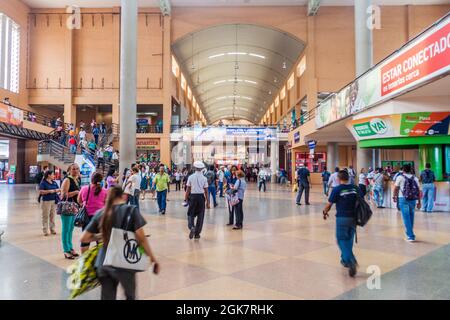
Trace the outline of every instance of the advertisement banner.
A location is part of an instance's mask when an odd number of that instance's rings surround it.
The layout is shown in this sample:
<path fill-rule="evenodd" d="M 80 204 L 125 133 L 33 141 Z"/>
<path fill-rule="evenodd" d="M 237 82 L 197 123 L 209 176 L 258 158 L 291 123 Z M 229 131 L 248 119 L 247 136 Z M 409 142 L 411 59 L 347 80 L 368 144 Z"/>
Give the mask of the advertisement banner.
<path fill-rule="evenodd" d="M 438 23 L 391 56 L 338 92 L 328 97 L 317 107 L 315 120 L 317 129 L 380 103 L 400 95 L 409 89 L 434 79 L 450 71 L 450 14 Z"/>
<path fill-rule="evenodd" d="M 23 111 L 14 107 L 6 105 L 0 104 L 0 122 L 2 122 L 22 127 L 23 125 Z"/>
<path fill-rule="evenodd" d="M 136 148 L 140 150 L 144 149 L 149 150 L 160 150 L 160 140 L 158 139 L 152 139 L 148 138 L 150 139 L 136 139 Z"/>
<path fill-rule="evenodd" d="M 357 141 L 369 139 L 399 137 L 409 137 L 426 136 L 449 135 L 450 121 L 450 112 L 419 112 L 417 113 L 412 113 L 388 115 L 372 117 L 349 121 L 346 126 L 351 132 Z"/>

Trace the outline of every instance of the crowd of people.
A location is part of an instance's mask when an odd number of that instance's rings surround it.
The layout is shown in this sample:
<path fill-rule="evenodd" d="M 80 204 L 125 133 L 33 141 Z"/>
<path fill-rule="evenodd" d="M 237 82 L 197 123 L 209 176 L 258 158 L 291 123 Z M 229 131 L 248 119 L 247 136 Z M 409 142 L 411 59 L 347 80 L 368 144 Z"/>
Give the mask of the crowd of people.
<path fill-rule="evenodd" d="M 356 232 L 356 209 L 355 205 L 359 199 L 364 199 L 371 203 L 379 209 L 385 208 L 385 193 L 393 185 L 393 194 L 392 199 L 401 214 L 405 230 L 405 240 L 409 242 L 415 242 L 414 223 L 415 210 L 423 209 L 424 212 L 429 213 L 433 212 L 434 197 L 436 189 L 435 184 L 436 178 L 434 173 L 431 169 L 431 164 L 427 163 L 424 170 L 420 173 L 419 179 L 415 174 L 414 169 L 410 164 L 405 164 L 395 172 L 391 167 L 370 169 L 361 168 L 358 177 L 352 166 L 341 169 L 337 166 L 332 174 L 325 168 L 321 175 L 324 195 L 328 197 L 328 202 L 323 211 L 324 220 L 328 218 L 328 213 L 333 205 L 336 204 L 336 234 L 337 242 L 341 252 L 341 264 L 349 269 L 349 276 L 354 277 L 357 271 L 358 264 L 353 252 L 353 243 Z M 305 193 L 305 204 L 310 205 L 309 194 L 312 184 L 309 170 L 301 163 L 296 172 L 296 178 L 298 189 L 296 200 L 297 205 L 301 205 L 302 194 Z"/>
<path fill-rule="evenodd" d="M 89 249 L 92 242 L 102 240 L 107 244 L 111 228 L 119 222 L 113 216 L 123 217 L 125 210 L 134 210 L 134 219 L 129 231 L 136 232 L 138 240 L 153 263 L 157 263 L 147 242 L 143 229 L 146 223 L 141 214 L 141 203 L 149 193 L 151 199 L 156 200 L 159 214 L 165 215 L 171 184 L 175 184 L 175 192 L 184 192 L 183 206 L 187 208 L 187 229 L 189 239 L 200 239 L 206 210 L 219 205 L 219 198 L 223 198 L 228 212 L 228 225 L 234 230 L 241 230 L 244 225 L 244 201 L 248 182 L 252 181 L 257 183 L 259 191 L 266 190 L 266 183 L 271 177 L 267 168 L 263 166 L 206 166 L 202 161 L 196 161 L 190 170 L 183 168 L 171 169 L 163 164 L 152 166 L 144 162 L 138 162 L 125 169 L 121 176 L 112 165 L 105 177 L 97 172 L 92 175 L 89 186 L 81 186 L 80 169 L 77 164 L 72 164 L 68 169 L 60 186 L 55 180 L 55 174 L 46 168 L 39 186 L 39 190 L 42 212 L 42 228 L 44 236 L 55 235 L 55 216 L 59 202 L 72 203 L 85 209 L 88 219 L 82 227 L 83 234 L 79 243 L 81 254 Z M 329 198 L 323 212 L 324 220 L 328 218 L 330 209 L 336 204 L 336 237 L 338 246 L 341 252 L 341 264 L 349 269 L 349 275 L 354 278 L 358 264 L 353 251 L 353 244 L 356 232 L 355 214 L 355 204 L 359 198 L 375 204 L 377 208 L 383 209 L 383 193 L 390 180 L 394 185 L 393 200 L 401 214 L 405 229 L 406 239 L 409 243 L 417 240 L 414 231 L 414 219 L 415 209 L 423 208 L 425 212 L 432 212 L 433 206 L 435 176 L 428 163 L 417 179 L 410 164 L 406 164 L 396 172 L 389 168 L 361 169 L 358 177 L 352 166 L 343 169 L 336 167 L 332 174 L 325 168 L 322 174 L 323 193 Z M 126 292 L 127 298 L 133 299 L 135 290 L 134 276 L 127 274 L 116 275 L 114 269 L 100 269 L 103 299 L 113 299 L 119 282 L 128 288 Z M 61 240 L 65 258 L 73 260 L 80 256 L 73 246 L 74 215 L 61 214 Z M 306 205 L 310 205 L 309 195 L 312 184 L 310 172 L 304 165 L 300 165 L 296 173 L 296 179 L 298 191 L 296 202 L 299 206 L 304 195 Z M 101 231 L 103 239 L 94 236 Z M 159 265 L 154 270 L 159 271 Z M 107 227 L 103 224 L 108 221 Z"/>

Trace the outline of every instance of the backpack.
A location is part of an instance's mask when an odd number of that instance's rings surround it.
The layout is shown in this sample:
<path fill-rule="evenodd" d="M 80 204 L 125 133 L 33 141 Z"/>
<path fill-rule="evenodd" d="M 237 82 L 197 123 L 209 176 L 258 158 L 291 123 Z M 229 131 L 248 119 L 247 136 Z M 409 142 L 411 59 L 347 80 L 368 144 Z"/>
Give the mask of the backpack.
<path fill-rule="evenodd" d="M 207 179 L 208 185 L 212 185 L 214 183 L 215 179 L 215 173 L 213 171 L 209 171 L 206 173 L 206 177 Z"/>
<path fill-rule="evenodd" d="M 413 176 L 410 178 L 404 176 L 405 181 L 403 191 L 402 189 L 403 195 L 403 197 L 407 200 L 418 200 L 419 198 L 419 187 L 416 181 L 415 182 L 415 177 Z"/>
<path fill-rule="evenodd" d="M 360 196 L 358 192 L 357 191 L 357 196 L 356 198 L 355 205 L 356 225 L 359 226 L 364 227 L 370 219 L 372 215 L 372 211 L 368 203 Z"/>

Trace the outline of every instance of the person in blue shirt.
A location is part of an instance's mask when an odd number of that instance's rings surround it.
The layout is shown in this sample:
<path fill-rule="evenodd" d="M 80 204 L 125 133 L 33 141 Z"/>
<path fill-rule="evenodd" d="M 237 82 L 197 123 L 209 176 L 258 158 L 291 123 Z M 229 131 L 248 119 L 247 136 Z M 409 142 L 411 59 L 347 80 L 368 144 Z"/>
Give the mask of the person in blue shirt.
<path fill-rule="evenodd" d="M 55 227 L 55 221 L 54 221 L 56 209 L 56 204 L 59 198 L 58 194 L 61 190 L 55 180 L 55 175 L 53 171 L 49 170 L 44 172 L 44 176 L 39 186 L 39 193 L 41 197 L 42 220 L 42 224 L 44 236 L 49 236 L 49 227 L 50 229 L 50 233 L 54 235 L 56 234 Z"/>
<path fill-rule="evenodd" d="M 95 144 L 98 145 L 99 135 L 99 128 L 95 125 L 92 130 L 92 134 L 93 134 L 95 140 Z"/>
<path fill-rule="evenodd" d="M 349 275 L 352 277 L 356 276 L 358 263 L 353 253 L 353 243 L 356 231 L 356 219 L 355 204 L 358 194 L 363 198 L 363 194 L 357 186 L 349 183 L 349 173 L 342 169 L 338 174 L 339 185 L 333 189 L 329 198 L 326 206 L 323 211 L 323 217 L 326 221 L 328 214 L 333 204 L 336 204 L 336 233 L 337 243 L 341 252 L 341 263 L 344 267 L 349 268 Z"/>
<path fill-rule="evenodd" d="M 324 170 L 321 175 L 323 184 L 323 191 L 326 196 L 328 193 L 328 185 L 329 179 L 331 175 L 331 173 L 326 169 L 328 168 L 324 167 Z"/>
<path fill-rule="evenodd" d="M 230 226 L 234 225 L 234 221 L 235 207 L 230 204 L 229 200 L 229 196 L 230 196 L 235 184 L 238 179 L 236 174 L 237 172 L 237 167 L 233 166 L 230 171 L 230 175 L 227 179 L 226 192 L 228 196 L 228 202 L 227 200 L 229 215 L 229 222 L 226 226 Z"/>

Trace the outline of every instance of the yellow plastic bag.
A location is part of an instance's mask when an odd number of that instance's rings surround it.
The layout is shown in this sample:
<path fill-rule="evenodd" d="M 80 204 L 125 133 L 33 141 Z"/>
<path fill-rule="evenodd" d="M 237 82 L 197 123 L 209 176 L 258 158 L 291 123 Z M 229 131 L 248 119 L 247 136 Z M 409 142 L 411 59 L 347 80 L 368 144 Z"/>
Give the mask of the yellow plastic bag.
<path fill-rule="evenodd" d="M 67 281 L 68 288 L 72 291 L 71 292 L 69 299 L 73 299 L 80 295 L 93 289 L 100 285 L 97 277 L 95 264 L 100 248 L 104 245 L 101 243 L 82 254 L 78 260 L 66 270 L 70 275 Z"/>
<path fill-rule="evenodd" d="M 298 186 L 295 182 L 295 184 L 293 184 L 292 192 L 298 192 Z"/>

